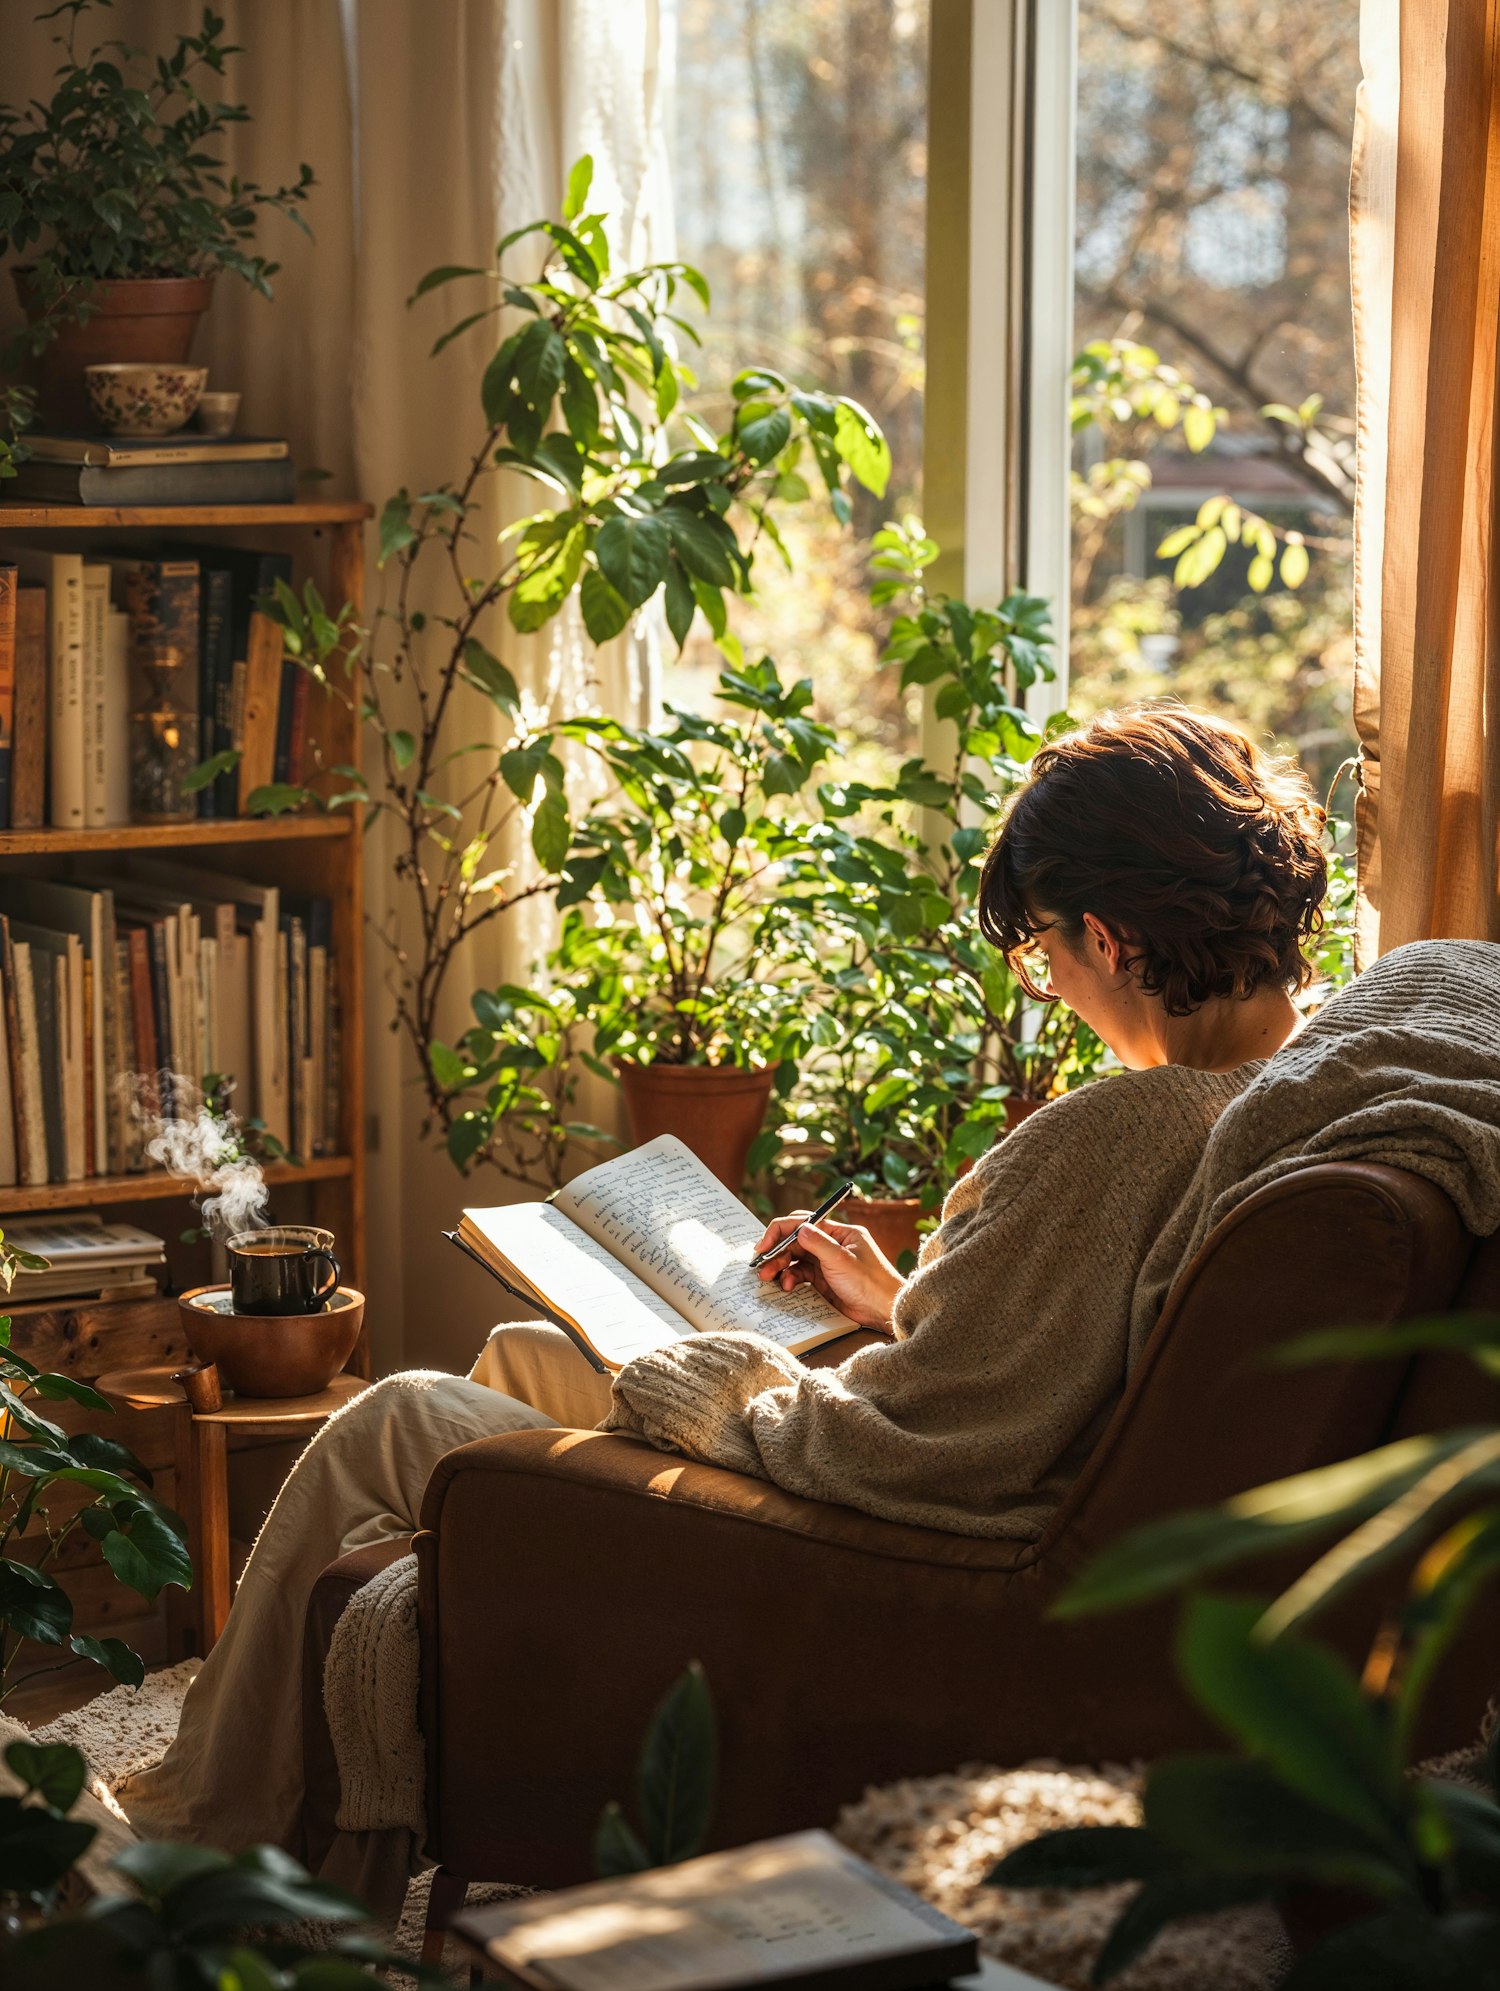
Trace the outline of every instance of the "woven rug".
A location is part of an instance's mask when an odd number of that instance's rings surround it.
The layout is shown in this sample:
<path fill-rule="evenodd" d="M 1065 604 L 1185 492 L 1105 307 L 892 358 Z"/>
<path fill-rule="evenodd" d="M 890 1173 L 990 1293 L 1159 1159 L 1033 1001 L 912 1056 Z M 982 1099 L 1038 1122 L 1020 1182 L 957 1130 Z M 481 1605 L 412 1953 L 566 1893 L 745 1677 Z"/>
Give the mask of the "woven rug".
<path fill-rule="evenodd" d="M 970 1765 L 948 1776 L 911 1780 L 872 1790 L 842 1813 L 835 1830 L 846 1845 L 976 1932 L 986 1953 L 1068 1991 L 1085 1991 L 1093 1958 L 1129 1893 L 1128 1887 L 1087 1893 L 1007 1893 L 982 1884 L 993 1862 L 1012 1847 L 1054 1826 L 1139 1822 L 1139 1776 L 1125 1767 L 1081 1769 L 1040 1761 L 1013 1771 Z M 1115 1981 L 1123 1991 L 1262 1991 L 1276 1983 L 1288 1960 L 1275 1917 L 1258 1911 L 1242 1911 L 1169 1929 L 1146 1957 Z M 200 1662 L 190 1661 L 150 1676 L 141 1690 L 115 1689 L 38 1730 L 38 1739 L 70 1743 L 83 1750 L 104 1801 L 124 1778 L 160 1759 L 176 1730 L 181 1702 Z M 414 1879 L 390 1947 L 407 1957 L 420 1955 L 431 1872 Z M 450 1942 L 443 1963 L 458 1982 L 465 1981 L 468 1956 Z M 526 1890 L 492 1885 L 471 1890 L 472 1904 L 503 1899 Z"/>

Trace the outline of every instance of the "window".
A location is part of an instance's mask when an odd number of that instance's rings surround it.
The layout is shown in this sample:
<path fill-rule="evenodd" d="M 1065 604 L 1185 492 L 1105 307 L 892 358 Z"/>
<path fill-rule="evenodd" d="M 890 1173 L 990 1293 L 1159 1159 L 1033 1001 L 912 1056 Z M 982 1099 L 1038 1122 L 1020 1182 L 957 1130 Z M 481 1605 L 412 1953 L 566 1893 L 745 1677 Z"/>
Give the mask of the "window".
<path fill-rule="evenodd" d="M 1358 0 L 1326 0 L 1318 9 L 1280 0 L 1079 0 L 1077 64 L 1075 346 L 1086 358 L 1074 460 L 1069 710 L 1083 716 L 1122 699 L 1171 693 L 1234 717 L 1296 750 L 1322 791 L 1353 746 L 1350 527 L 1352 517 L 1354 392 L 1346 192 L 1358 61 Z M 1223 412 L 1213 427 L 1193 407 L 1194 391 Z"/>
<path fill-rule="evenodd" d="M 843 531 L 819 504 L 792 511 L 783 526 L 796 582 L 779 587 L 777 554 L 764 546 L 757 555 L 760 599 L 737 607 L 735 629 L 748 653 L 772 653 L 787 675 L 812 675 L 821 712 L 851 744 L 848 774 L 874 778 L 917 747 L 919 694 L 898 692 L 894 673 L 876 669 L 884 621 L 867 603 L 868 537 L 887 518 L 921 507 L 928 0 L 667 0 L 665 30 L 675 42 L 675 86 L 669 137 L 678 253 L 708 276 L 714 300 L 704 348 L 685 354 L 700 374 L 696 408 L 722 424 L 735 367 L 756 362 L 860 400 L 882 425 L 893 448 L 893 476 L 884 501 L 859 494 L 852 531 Z M 721 663 L 701 628 L 664 675 L 664 695 L 676 705 L 703 705 Z"/>

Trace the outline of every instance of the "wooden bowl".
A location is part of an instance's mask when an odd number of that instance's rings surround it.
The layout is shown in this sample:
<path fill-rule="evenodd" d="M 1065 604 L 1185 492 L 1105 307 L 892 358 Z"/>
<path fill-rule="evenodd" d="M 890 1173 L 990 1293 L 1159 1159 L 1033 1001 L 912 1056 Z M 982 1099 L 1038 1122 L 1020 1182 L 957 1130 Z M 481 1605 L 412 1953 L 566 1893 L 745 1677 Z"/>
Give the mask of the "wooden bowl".
<path fill-rule="evenodd" d="M 365 1304 L 362 1292 L 342 1285 L 322 1313 L 303 1315 L 240 1315 L 233 1313 L 229 1286 L 198 1288 L 179 1296 L 180 1317 L 188 1344 L 203 1365 L 217 1364 L 225 1381 L 238 1396 L 257 1398 L 288 1398 L 312 1395 L 324 1389 L 352 1354 L 360 1334 Z"/>

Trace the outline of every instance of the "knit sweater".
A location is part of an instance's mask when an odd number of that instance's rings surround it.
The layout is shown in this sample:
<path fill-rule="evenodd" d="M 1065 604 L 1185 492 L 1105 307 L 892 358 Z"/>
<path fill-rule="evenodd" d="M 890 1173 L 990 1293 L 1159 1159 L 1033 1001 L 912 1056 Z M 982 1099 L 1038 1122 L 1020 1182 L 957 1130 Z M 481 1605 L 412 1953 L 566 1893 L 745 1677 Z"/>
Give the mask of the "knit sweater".
<path fill-rule="evenodd" d="M 835 1370 L 813 1370 L 760 1336 L 738 1333 L 693 1335 L 635 1360 L 619 1374 L 605 1428 L 639 1433 L 661 1448 L 765 1478 L 796 1494 L 843 1503 L 877 1516 L 977 1536 L 1036 1540 L 1075 1477 L 1124 1389 L 1136 1277 L 1147 1251 L 1187 1191 L 1216 1117 L 1254 1076 L 1254 1065 L 1223 1074 L 1168 1067 L 1114 1076 L 1056 1099 L 1008 1134 L 953 1188 L 894 1309 L 894 1341 L 864 1349 Z"/>
<path fill-rule="evenodd" d="M 1219 1075 L 1172 1067 L 1110 1077 L 1052 1103 L 1003 1139 L 952 1192 L 895 1309 L 895 1342 L 864 1350 L 834 1371 L 813 1371 L 756 1335 L 696 1335 L 632 1361 L 615 1380 L 612 1409 L 601 1428 L 639 1433 L 661 1448 L 766 1478 L 795 1494 L 843 1503 L 875 1516 L 977 1536 L 1037 1540 L 1092 1449 L 1177 1275 L 1218 1220 L 1262 1185 L 1291 1170 L 1334 1158 L 1384 1161 L 1435 1181 L 1478 1235 L 1500 1228 L 1500 946 L 1432 941 L 1393 951 L 1337 996 L 1273 1059 Z"/>

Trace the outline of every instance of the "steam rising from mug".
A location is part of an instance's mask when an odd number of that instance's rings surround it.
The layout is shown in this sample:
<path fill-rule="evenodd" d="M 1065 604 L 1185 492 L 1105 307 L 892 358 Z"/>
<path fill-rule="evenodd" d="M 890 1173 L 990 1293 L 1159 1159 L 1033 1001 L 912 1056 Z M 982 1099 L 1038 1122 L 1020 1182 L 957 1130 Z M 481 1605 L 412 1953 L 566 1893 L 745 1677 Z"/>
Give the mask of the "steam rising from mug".
<path fill-rule="evenodd" d="M 125 1077 L 132 1116 L 144 1131 L 146 1157 L 175 1174 L 195 1180 L 204 1198 L 200 1210 L 205 1226 L 221 1241 L 238 1231 L 264 1224 L 269 1196 L 260 1165 L 244 1153 L 239 1118 L 231 1111 L 209 1112 L 200 1085 L 177 1074 L 161 1073 L 154 1080 L 135 1073 Z M 173 1100 L 174 1113 L 165 1117 L 155 1106 L 163 1097 Z"/>

